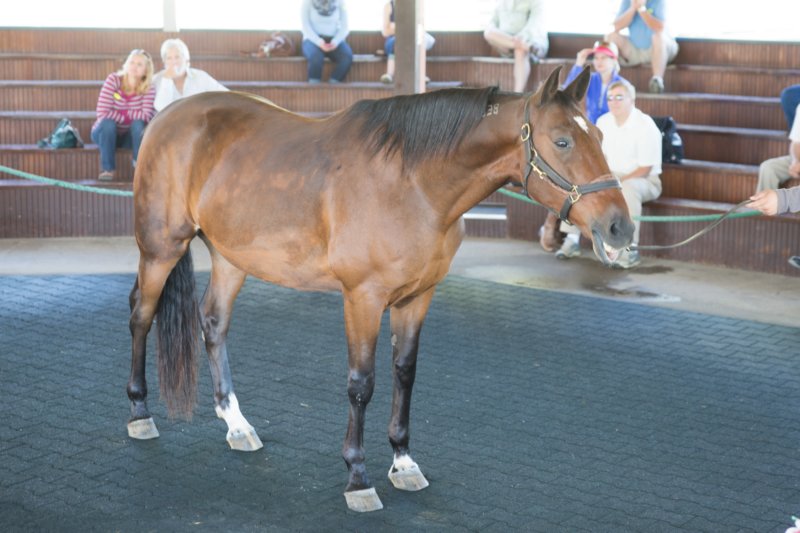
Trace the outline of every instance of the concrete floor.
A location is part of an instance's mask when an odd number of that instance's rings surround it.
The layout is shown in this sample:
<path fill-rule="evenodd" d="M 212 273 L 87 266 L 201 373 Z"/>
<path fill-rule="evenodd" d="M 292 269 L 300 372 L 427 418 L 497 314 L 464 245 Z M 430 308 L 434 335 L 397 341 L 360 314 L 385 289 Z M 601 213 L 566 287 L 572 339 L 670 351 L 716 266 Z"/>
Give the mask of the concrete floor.
<path fill-rule="evenodd" d="M 632 271 L 621 271 L 604 268 L 584 250 L 583 256 L 567 261 L 559 261 L 536 245 L 524 241 L 470 238 L 465 240 L 455 259 L 451 269 L 452 274 L 507 284 L 597 297 L 795 327 L 800 325 L 800 270 L 797 276 L 781 276 L 645 257 L 642 266 Z M 101 238 L 0 239 L 0 275 L 81 274 L 135 272 L 138 260 L 138 250 L 132 237 Z M 197 238 L 192 245 L 195 265 L 198 270 L 208 270 L 210 265 L 208 255 L 201 241 Z"/>

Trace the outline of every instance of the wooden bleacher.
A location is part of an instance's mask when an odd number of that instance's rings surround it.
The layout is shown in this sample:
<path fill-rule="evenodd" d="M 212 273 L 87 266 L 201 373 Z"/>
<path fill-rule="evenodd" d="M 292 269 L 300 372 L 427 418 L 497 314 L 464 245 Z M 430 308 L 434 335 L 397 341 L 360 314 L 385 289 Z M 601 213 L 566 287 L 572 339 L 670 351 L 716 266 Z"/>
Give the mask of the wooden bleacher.
<path fill-rule="evenodd" d="M 305 83 L 305 60 L 301 56 L 257 60 L 241 53 L 255 50 L 266 32 L 246 31 L 188 30 L 176 34 L 153 30 L 127 30 L 0 28 L 0 161 L 4 165 L 37 175 L 94 185 L 99 169 L 97 148 L 90 144 L 83 149 L 52 151 L 37 149 L 35 141 L 47 135 L 60 117 L 70 117 L 88 143 L 97 95 L 107 73 L 118 69 L 131 48 L 144 47 L 157 59 L 160 43 L 177 35 L 189 45 L 193 66 L 207 71 L 231 88 L 260 94 L 291 110 L 313 116 L 324 116 L 362 99 L 390 96 L 393 90 L 377 81 L 385 66 L 384 59 L 374 53 L 384 44 L 378 32 L 353 32 L 349 40 L 356 56 L 347 84 L 312 86 Z M 665 77 L 666 94 L 647 94 L 648 67 L 623 68 L 622 74 L 638 88 L 637 106 L 651 115 L 672 115 L 678 123 L 687 158 L 681 165 L 664 165 L 662 198 L 645 205 L 645 215 L 682 215 L 719 213 L 753 193 L 760 161 L 788 152 L 787 130 L 778 99 L 781 88 L 800 82 L 800 47 L 796 44 L 680 39 L 681 51 Z M 0 173 L 0 238 L 132 234 L 131 199 L 109 196 L 104 197 L 37 184 Z M 658 254 L 667 257 L 774 273 L 792 274 L 785 257 L 800 252 L 800 216 L 753 217 L 725 222 L 711 234 L 687 246 Z M 479 32 L 434 33 L 438 42 L 428 55 L 429 91 L 443 87 L 499 85 L 505 90 L 512 87 L 512 61 L 494 56 Z M 495 193 L 483 205 L 504 210 L 508 220 L 468 220 L 469 234 L 534 240 L 544 215 L 544 209 Z M 551 34 L 550 57 L 533 67 L 529 88 L 534 89 L 557 65 L 571 66 L 578 49 L 591 46 L 599 35 Z M 642 224 L 641 244 L 677 242 L 703 227 L 705 223 L 668 222 Z M 129 189 L 132 176 L 129 152 L 118 151 L 116 187 Z M 288 32 L 299 45 L 300 33 Z"/>

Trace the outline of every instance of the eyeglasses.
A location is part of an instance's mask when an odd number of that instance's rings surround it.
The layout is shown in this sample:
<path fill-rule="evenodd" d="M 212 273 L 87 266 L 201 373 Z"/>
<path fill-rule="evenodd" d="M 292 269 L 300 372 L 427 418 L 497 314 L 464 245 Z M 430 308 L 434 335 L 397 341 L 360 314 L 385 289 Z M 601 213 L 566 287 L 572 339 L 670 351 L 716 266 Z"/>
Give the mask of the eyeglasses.
<path fill-rule="evenodd" d="M 627 96 L 620 94 L 616 95 L 607 95 L 606 99 L 610 102 L 611 101 L 620 101 L 624 100 Z"/>

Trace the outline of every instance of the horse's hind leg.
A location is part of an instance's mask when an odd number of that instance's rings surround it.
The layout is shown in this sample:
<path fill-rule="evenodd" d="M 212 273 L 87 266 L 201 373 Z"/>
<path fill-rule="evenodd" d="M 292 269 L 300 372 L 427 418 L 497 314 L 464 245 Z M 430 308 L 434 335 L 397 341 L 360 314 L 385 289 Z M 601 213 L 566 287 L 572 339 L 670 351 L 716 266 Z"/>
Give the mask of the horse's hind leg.
<path fill-rule="evenodd" d="M 375 352 L 381 317 L 385 304 L 370 291 L 345 291 L 344 296 L 345 323 L 348 346 L 348 363 L 349 369 L 347 390 L 350 404 L 347 432 L 343 447 L 343 456 L 349 471 L 349 480 L 345 493 L 347 504 L 351 510 L 362 512 L 382 509 L 382 505 L 367 476 L 363 443 L 363 437 L 366 409 L 374 391 L 375 367 Z"/>
<path fill-rule="evenodd" d="M 411 396 L 415 377 L 419 338 L 421 327 L 428 310 L 434 291 L 432 289 L 413 300 L 392 308 L 390 313 L 393 353 L 393 394 L 391 419 L 389 425 L 389 439 L 394 451 L 394 459 L 388 475 L 390 480 L 395 487 L 402 490 L 415 491 L 426 488 L 428 483 L 418 466 L 411 458 L 409 450 L 409 424 Z"/>
<path fill-rule="evenodd" d="M 254 451 L 260 449 L 263 445 L 256 432 L 241 413 L 236 395 L 234 394 L 226 346 L 226 340 L 234 301 L 245 279 L 246 274 L 228 262 L 206 240 L 212 259 L 212 269 L 210 282 L 203 298 L 201 309 L 202 325 L 214 387 L 215 409 L 218 417 L 223 419 L 228 425 L 227 441 L 232 449 L 243 451 Z"/>
<path fill-rule="evenodd" d="M 147 406 L 147 387 L 145 375 L 146 347 L 147 335 L 151 327 L 157 308 L 160 296 L 167 279 L 174 267 L 183 255 L 188 245 L 188 239 L 183 245 L 176 247 L 173 255 L 164 259 L 150 259 L 140 258 L 138 275 L 129 297 L 131 315 L 129 324 L 132 337 L 132 348 L 131 371 L 127 389 L 127 394 L 131 403 L 131 416 L 127 426 L 129 437 L 137 439 L 151 439 L 160 436 Z"/>

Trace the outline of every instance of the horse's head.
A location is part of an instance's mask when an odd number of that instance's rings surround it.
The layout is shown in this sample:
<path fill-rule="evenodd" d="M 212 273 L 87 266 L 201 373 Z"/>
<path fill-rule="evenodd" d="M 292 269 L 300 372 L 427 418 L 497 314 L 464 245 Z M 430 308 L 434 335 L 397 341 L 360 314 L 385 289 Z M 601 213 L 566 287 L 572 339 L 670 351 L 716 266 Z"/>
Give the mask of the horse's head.
<path fill-rule="evenodd" d="M 595 253 L 604 264 L 610 265 L 622 249 L 630 244 L 634 230 L 618 181 L 611 173 L 601 148 L 601 132 L 583 115 L 579 103 L 585 97 L 590 75 L 587 67 L 566 89 L 558 90 L 560 66 L 548 78 L 539 91 L 528 99 L 521 134 L 524 146 L 526 168 L 523 174 L 526 192 L 549 209 L 579 228 L 585 236 L 592 240 Z"/>

